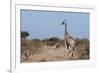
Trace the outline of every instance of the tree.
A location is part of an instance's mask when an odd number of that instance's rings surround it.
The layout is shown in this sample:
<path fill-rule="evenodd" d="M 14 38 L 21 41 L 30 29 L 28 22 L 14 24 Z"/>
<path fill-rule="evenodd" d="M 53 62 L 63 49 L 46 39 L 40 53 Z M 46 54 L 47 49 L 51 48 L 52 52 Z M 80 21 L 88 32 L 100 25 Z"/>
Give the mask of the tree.
<path fill-rule="evenodd" d="M 49 41 L 55 42 L 55 43 L 59 41 L 59 38 L 55 37 L 51 37 L 50 39 L 49 37 Z"/>
<path fill-rule="evenodd" d="M 29 36 L 29 34 L 26 30 L 25 32 L 21 31 L 21 38 L 25 38 Z"/>

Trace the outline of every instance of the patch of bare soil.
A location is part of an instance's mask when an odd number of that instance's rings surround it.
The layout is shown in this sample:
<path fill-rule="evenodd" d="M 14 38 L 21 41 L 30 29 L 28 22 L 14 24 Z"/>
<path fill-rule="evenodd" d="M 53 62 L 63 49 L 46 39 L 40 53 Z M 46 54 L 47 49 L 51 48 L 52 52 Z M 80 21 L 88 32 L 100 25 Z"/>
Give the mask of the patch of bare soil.
<path fill-rule="evenodd" d="M 59 48 L 58 48 L 55 50 L 54 51 L 51 55 L 49 52 L 50 52 L 50 49 L 47 49 L 41 48 L 42 50 L 38 53 L 36 53 L 30 56 L 28 60 L 22 60 L 21 62 L 25 63 L 38 62 L 44 62 L 55 61 L 59 61 L 72 60 L 78 60 L 85 59 L 89 59 L 89 54 L 88 54 L 84 56 L 84 50 L 82 48 L 76 47 L 74 51 L 71 53 L 68 54 L 68 52 L 64 53 L 64 49 L 65 48 L 61 47 Z M 73 52 L 73 57 L 72 58 L 72 54 Z"/>

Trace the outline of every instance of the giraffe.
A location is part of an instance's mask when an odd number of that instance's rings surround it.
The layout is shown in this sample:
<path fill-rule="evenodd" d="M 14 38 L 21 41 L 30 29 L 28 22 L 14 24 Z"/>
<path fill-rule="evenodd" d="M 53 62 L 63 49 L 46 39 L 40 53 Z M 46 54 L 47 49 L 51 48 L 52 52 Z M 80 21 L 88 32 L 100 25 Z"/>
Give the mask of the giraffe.
<path fill-rule="evenodd" d="M 21 49 L 21 58 L 24 60 L 28 60 L 31 54 L 30 50 L 26 48 L 25 49 Z"/>
<path fill-rule="evenodd" d="M 55 56 L 55 51 L 57 48 L 57 46 L 59 42 L 57 42 L 57 43 L 51 46 L 49 46 L 50 50 L 49 51 L 49 55 L 51 55 Z"/>
<path fill-rule="evenodd" d="M 73 53 L 75 46 L 75 42 L 74 38 L 69 35 L 67 29 L 67 23 L 65 19 L 62 23 L 62 25 L 65 25 L 65 29 L 64 38 L 64 46 L 65 46 L 64 50 L 64 54 L 65 56 L 67 51 L 67 55 L 68 57 L 70 53 L 72 58 L 73 57 Z"/>
<path fill-rule="evenodd" d="M 59 42 L 57 42 L 53 45 L 49 45 L 45 44 L 44 48 L 48 48 L 48 54 L 52 56 L 55 56 L 56 54 L 55 50 L 59 47 L 58 46 Z"/>

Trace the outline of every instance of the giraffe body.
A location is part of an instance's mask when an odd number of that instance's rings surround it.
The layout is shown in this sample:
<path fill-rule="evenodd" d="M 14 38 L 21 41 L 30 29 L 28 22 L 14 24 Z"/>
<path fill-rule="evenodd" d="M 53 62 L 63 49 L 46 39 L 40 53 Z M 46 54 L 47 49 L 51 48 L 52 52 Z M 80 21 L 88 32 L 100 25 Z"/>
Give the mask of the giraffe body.
<path fill-rule="evenodd" d="M 67 50 L 67 54 L 68 56 L 71 52 L 73 58 L 73 53 L 75 46 L 75 41 L 72 37 L 67 34 L 64 35 L 66 35 L 65 38 L 65 54 Z"/>

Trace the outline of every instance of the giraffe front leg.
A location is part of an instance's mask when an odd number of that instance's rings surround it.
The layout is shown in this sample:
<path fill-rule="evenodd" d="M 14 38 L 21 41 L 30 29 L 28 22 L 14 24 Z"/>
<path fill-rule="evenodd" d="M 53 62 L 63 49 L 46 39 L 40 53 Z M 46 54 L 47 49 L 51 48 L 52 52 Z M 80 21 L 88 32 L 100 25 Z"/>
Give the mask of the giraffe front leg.
<path fill-rule="evenodd" d="M 68 47 L 65 42 L 64 54 L 65 58 L 67 53 L 68 54 L 67 50 L 68 52 Z"/>
<path fill-rule="evenodd" d="M 69 56 L 69 51 L 70 50 L 66 49 L 64 51 L 64 56 L 67 57 Z"/>
<path fill-rule="evenodd" d="M 68 44 L 67 53 L 67 57 L 69 57 L 70 51 L 70 46 Z"/>
<path fill-rule="evenodd" d="M 69 59 L 71 59 L 73 54 L 72 55 L 72 50 L 71 46 L 68 46 L 68 55 L 67 55 Z"/>
<path fill-rule="evenodd" d="M 74 50 L 75 49 L 71 48 L 69 53 L 70 57 L 70 59 L 73 59 L 74 55 Z"/>
<path fill-rule="evenodd" d="M 75 50 L 73 46 L 72 51 L 72 59 L 74 56 L 74 50 Z"/>

